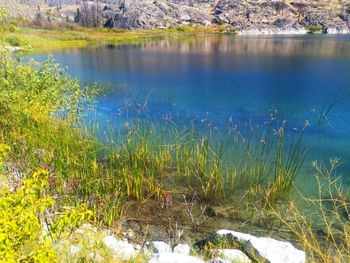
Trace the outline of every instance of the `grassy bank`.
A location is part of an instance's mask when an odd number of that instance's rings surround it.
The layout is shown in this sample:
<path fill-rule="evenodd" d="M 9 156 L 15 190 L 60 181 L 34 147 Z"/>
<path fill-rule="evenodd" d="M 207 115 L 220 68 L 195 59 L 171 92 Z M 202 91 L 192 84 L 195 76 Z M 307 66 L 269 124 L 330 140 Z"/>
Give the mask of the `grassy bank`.
<path fill-rule="evenodd" d="M 73 30 L 45 29 L 25 27 L 19 27 L 17 31 L 6 34 L 7 38 L 16 38 L 21 39 L 21 41 L 28 44 L 33 48 L 35 52 L 51 51 L 66 48 L 71 48 L 84 47 L 105 44 L 109 44 L 138 43 L 147 39 L 155 39 L 163 37 L 167 35 L 167 33 L 156 31 L 149 32 L 139 31 L 125 31 L 117 32 L 106 30 L 97 30 L 84 28 Z"/>
<path fill-rule="evenodd" d="M 223 32 L 225 28 L 216 27 L 218 28 L 186 27 L 177 27 L 161 30 L 157 29 L 151 30 L 129 30 L 117 29 L 113 30 L 100 28 L 101 29 L 86 28 L 74 25 L 64 29 L 61 29 L 56 26 L 48 29 L 29 26 L 18 26 L 16 20 L 10 29 L 11 30 L 0 30 L 0 36 L 9 39 L 17 40 L 18 45 L 28 44 L 36 52 L 46 52 L 66 48 L 71 48 L 88 47 L 106 44 L 118 45 L 121 44 L 135 44 L 140 43 L 145 40 L 155 40 L 170 37 L 182 36 L 186 34 L 216 33 Z"/>

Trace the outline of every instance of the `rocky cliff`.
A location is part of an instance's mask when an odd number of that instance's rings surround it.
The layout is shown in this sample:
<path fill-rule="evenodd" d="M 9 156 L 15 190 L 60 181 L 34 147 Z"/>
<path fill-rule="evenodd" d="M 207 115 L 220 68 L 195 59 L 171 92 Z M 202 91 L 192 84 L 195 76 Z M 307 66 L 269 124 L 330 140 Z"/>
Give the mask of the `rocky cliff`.
<path fill-rule="evenodd" d="M 291 33 L 305 33 L 309 31 L 322 31 L 326 33 L 350 33 L 350 0 L 301 0 L 297 1 L 281 0 L 187 0 L 99 0 L 101 4 L 108 12 L 106 16 L 106 26 L 110 27 L 130 29 L 147 29 L 186 26 L 197 26 L 218 27 L 222 30 L 230 31 L 234 30 L 241 34 L 268 34 Z M 46 3 L 50 9 L 58 1 L 61 6 L 62 18 L 70 15 L 83 2 L 80 0 L 39 0 L 43 11 Z M 17 2 L 33 7 L 33 0 L 0 0 L 11 7 L 15 12 L 19 5 L 13 5 Z M 36 12 L 26 12 L 30 14 Z"/>
<path fill-rule="evenodd" d="M 349 33 L 350 21 L 350 1 L 316 1 L 306 0 L 302 2 L 284 1 L 234 0 L 142 0 L 138 1 L 128 0 L 124 0 L 119 6 L 111 22 L 114 27 L 127 28 L 131 29 L 138 28 L 148 29 L 155 28 L 165 28 L 175 26 L 193 25 L 210 26 L 218 26 L 232 30 L 234 28 L 237 32 L 242 34 L 269 33 L 302 33 L 308 30 L 323 30 L 324 33 Z"/>

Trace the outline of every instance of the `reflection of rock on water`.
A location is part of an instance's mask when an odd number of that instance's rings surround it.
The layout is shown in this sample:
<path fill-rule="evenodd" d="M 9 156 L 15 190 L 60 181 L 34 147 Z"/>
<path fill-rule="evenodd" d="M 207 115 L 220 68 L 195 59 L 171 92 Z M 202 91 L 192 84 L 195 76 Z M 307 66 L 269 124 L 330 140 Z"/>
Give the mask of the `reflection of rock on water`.
<path fill-rule="evenodd" d="M 214 35 L 204 36 L 181 36 L 172 38 L 170 37 L 157 41 L 145 41 L 139 46 L 142 50 L 168 53 L 173 52 L 179 53 L 205 54 L 228 53 L 238 55 L 263 55 L 286 56 L 293 56 L 297 55 L 304 56 L 331 57 L 333 56 L 350 57 L 350 44 L 347 36 L 343 36 L 343 42 L 341 37 L 336 39 L 323 37 L 319 35 L 295 36 L 244 36 L 222 35 Z"/>

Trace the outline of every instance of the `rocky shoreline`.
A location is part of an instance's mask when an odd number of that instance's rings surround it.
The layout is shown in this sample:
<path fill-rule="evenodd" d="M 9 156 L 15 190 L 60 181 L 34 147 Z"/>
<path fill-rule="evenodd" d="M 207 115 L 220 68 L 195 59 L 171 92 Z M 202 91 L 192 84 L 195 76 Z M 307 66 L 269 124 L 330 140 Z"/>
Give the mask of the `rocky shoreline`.
<path fill-rule="evenodd" d="M 87 223 L 75 231 L 82 238 L 87 237 L 90 243 L 98 244 L 99 242 L 95 237 L 99 234 L 101 242 L 100 246 L 104 246 L 109 253 L 109 259 L 114 262 L 127 261 L 132 261 L 138 258 L 138 262 L 161 263 L 227 263 L 231 262 L 248 263 L 254 262 L 287 263 L 302 263 L 306 262 L 306 257 L 305 252 L 294 247 L 291 243 L 274 239 L 269 237 L 258 237 L 248 234 L 224 229 L 220 230 L 197 242 L 192 246 L 185 243 L 180 243 L 173 245 L 169 244 L 162 240 L 150 241 L 146 241 L 142 244 L 132 244 L 126 237 L 122 238 L 118 238 L 108 231 L 101 231 Z M 69 243 L 68 250 L 72 258 L 77 257 L 85 248 L 78 244 Z M 102 255 L 92 249 L 92 251 L 85 251 L 92 262 L 103 262 L 107 259 Z M 64 246 L 64 241 L 56 246 Z"/>

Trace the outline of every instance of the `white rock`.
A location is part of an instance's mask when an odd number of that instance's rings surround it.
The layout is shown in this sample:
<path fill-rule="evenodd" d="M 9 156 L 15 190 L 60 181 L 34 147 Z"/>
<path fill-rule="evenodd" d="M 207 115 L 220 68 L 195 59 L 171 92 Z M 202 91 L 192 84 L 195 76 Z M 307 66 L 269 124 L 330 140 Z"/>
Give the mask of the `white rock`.
<path fill-rule="evenodd" d="M 135 257 L 137 253 L 134 248 L 134 246 L 126 241 L 117 240 L 114 236 L 108 236 L 104 237 L 103 242 L 106 246 L 108 248 L 113 251 L 114 255 L 118 258 L 124 260 L 129 260 L 134 257 Z"/>
<path fill-rule="evenodd" d="M 102 257 L 98 254 L 92 252 L 88 254 L 89 258 L 94 261 L 100 262 L 102 261 Z"/>
<path fill-rule="evenodd" d="M 233 231 L 227 230 L 220 230 L 216 233 L 221 236 L 225 236 L 230 234 L 242 241 L 249 241 L 255 249 L 259 252 L 262 257 L 266 258 L 269 262 L 274 263 L 304 263 L 306 260 L 305 252 L 301 250 L 297 249 L 289 242 L 279 241 L 272 238 L 266 237 L 261 237 L 259 238 L 251 235 Z"/>
<path fill-rule="evenodd" d="M 80 247 L 79 246 L 71 245 L 70 248 L 70 253 L 73 255 L 75 255 L 79 253 L 80 251 Z"/>
<path fill-rule="evenodd" d="M 219 254 L 221 255 L 223 259 L 227 260 L 230 262 L 251 263 L 251 261 L 248 257 L 248 256 L 243 253 L 242 251 L 235 249 L 221 249 L 223 250 L 218 250 Z"/>
<path fill-rule="evenodd" d="M 156 253 L 171 253 L 172 251 L 171 247 L 169 245 L 162 241 L 153 241 L 155 242 L 151 242 L 150 247 L 154 249 L 153 252 Z"/>
<path fill-rule="evenodd" d="M 191 249 L 189 245 L 185 244 L 178 244 L 178 245 L 174 247 L 173 252 L 179 254 L 187 256 L 191 255 L 190 254 Z"/>
<path fill-rule="evenodd" d="M 216 257 L 216 258 L 208 260 L 208 261 L 205 262 L 207 263 L 232 263 L 231 261 L 223 259 L 220 257 Z"/>
<path fill-rule="evenodd" d="M 23 49 L 21 47 L 11 46 L 6 46 L 5 49 L 6 49 L 10 52 L 13 52 L 18 51 Z"/>
<path fill-rule="evenodd" d="M 331 26 L 333 27 L 326 28 L 325 33 L 330 34 L 349 34 L 350 32 L 350 28 L 346 26 Z"/>
<path fill-rule="evenodd" d="M 137 244 L 135 246 L 135 250 L 142 250 L 142 249 L 141 245 Z"/>
<path fill-rule="evenodd" d="M 192 256 L 188 256 L 176 253 L 161 253 L 157 254 L 154 254 L 148 262 L 149 263 L 204 263 L 204 261 L 198 258 Z"/>

